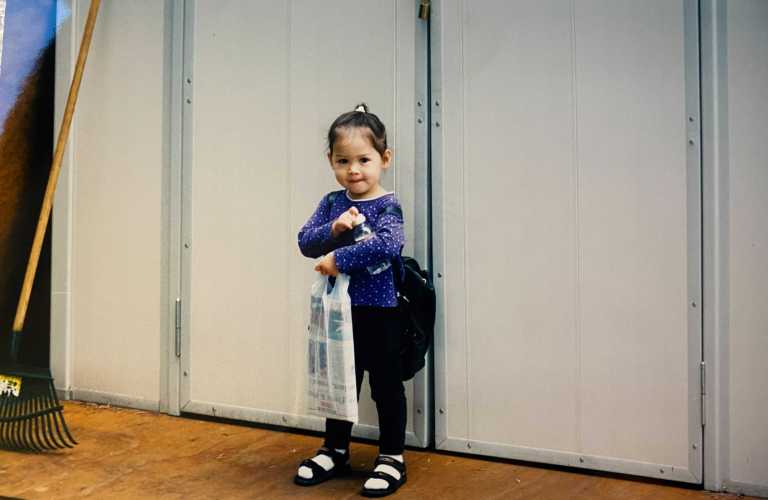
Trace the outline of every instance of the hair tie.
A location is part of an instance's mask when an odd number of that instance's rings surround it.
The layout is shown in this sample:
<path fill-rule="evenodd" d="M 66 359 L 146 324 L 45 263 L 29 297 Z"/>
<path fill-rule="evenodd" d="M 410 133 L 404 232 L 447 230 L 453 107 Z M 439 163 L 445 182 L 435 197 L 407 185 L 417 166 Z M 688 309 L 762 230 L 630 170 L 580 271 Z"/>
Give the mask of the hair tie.
<path fill-rule="evenodd" d="M 356 107 L 354 111 L 359 112 L 366 113 L 365 107 L 362 105 L 360 105 Z"/>

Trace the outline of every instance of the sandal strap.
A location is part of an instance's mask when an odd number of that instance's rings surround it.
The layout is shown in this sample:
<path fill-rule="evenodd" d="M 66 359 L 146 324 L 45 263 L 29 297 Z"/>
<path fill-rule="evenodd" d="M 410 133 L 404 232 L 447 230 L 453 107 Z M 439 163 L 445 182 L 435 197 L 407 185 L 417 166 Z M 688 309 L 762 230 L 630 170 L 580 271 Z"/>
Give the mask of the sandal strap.
<path fill-rule="evenodd" d="M 390 457 L 382 456 L 381 455 L 377 457 L 374 465 L 374 469 L 379 465 L 387 465 L 392 467 L 396 469 L 401 475 L 405 475 L 406 469 L 405 463 Z"/>
<path fill-rule="evenodd" d="M 322 477 L 331 471 L 328 471 L 312 459 L 307 459 L 302 461 L 300 465 L 305 466 L 311 469 L 313 474 L 312 478 Z"/>
<path fill-rule="evenodd" d="M 403 481 L 403 475 L 399 480 L 387 473 L 379 471 L 374 471 L 370 474 L 368 479 L 372 479 L 376 478 L 380 479 L 385 480 L 388 484 L 387 490 L 390 490 L 398 486 Z"/>
<path fill-rule="evenodd" d="M 342 454 L 334 450 L 330 450 L 326 448 L 321 448 L 317 450 L 316 455 L 322 455 L 327 456 L 333 460 L 334 466 L 338 466 L 343 465 L 348 461 L 349 457 L 349 453 Z"/>

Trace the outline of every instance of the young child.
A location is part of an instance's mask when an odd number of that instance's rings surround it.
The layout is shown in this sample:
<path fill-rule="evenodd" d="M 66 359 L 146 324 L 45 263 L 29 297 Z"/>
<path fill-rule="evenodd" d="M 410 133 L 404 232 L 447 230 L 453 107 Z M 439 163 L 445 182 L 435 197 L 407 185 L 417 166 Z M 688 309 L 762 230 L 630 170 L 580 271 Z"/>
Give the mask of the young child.
<path fill-rule="evenodd" d="M 399 254 L 404 242 L 403 220 L 394 194 L 385 190 L 380 183 L 381 174 L 389 168 L 392 152 L 388 149 L 385 127 L 376 115 L 369 112 L 366 104 L 361 104 L 353 111 L 342 114 L 331 124 L 328 134 L 328 160 L 337 181 L 345 190 L 327 194 L 297 236 L 302 254 L 312 258 L 323 257 L 314 269 L 324 275 L 335 276 L 340 272 L 350 276 L 349 294 L 351 299 L 357 388 L 358 398 L 364 370 L 368 370 L 372 398 L 376 403 L 380 431 L 379 454 L 373 472 L 363 486 L 362 494 L 366 496 L 383 496 L 393 493 L 406 481 L 406 469 L 403 457 L 406 421 L 406 398 L 400 372 L 399 350 L 401 332 L 396 308 L 397 302 L 393 273 L 395 268 L 389 263 Z M 327 418 L 324 444 L 315 457 L 303 461 L 294 480 L 296 484 L 306 486 L 315 485 L 333 477 L 348 468 L 351 422 Z M 375 231 L 369 238 L 350 245 L 348 235 L 360 213 Z M 397 207 L 398 211 L 384 210 L 389 206 Z"/>

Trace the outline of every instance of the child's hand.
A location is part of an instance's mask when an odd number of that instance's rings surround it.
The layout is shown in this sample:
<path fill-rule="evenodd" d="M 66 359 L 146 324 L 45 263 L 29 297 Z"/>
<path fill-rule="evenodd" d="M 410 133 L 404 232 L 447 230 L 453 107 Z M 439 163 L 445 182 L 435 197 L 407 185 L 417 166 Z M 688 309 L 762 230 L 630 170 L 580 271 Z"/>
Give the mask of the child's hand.
<path fill-rule="evenodd" d="M 329 254 L 325 255 L 315 267 L 314 270 L 319 272 L 323 275 L 337 276 L 340 273 L 336 265 L 335 256 L 333 252 Z"/>
<path fill-rule="evenodd" d="M 332 235 L 335 239 L 343 232 L 353 228 L 355 220 L 359 214 L 359 212 L 357 208 L 353 206 L 339 216 L 336 221 L 332 224 Z"/>

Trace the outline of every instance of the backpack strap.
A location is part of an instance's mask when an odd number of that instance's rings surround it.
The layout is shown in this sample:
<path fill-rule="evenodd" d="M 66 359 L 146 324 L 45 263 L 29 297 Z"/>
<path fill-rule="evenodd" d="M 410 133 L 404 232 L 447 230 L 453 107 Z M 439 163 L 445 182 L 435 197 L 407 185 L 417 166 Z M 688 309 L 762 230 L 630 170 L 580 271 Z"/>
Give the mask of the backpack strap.
<path fill-rule="evenodd" d="M 381 210 L 378 214 L 378 217 L 389 214 L 398 216 L 401 219 L 403 219 L 403 214 L 401 208 L 398 206 L 392 205 L 388 205 Z"/>
<path fill-rule="evenodd" d="M 331 209 L 336 198 L 340 193 L 342 191 L 331 191 L 326 197 L 326 202 L 328 211 L 330 212 L 330 208 Z"/>
<path fill-rule="evenodd" d="M 404 277 L 405 270 L 402 258 L 402 246 L 400 247 L 398 255 L 392 259 L 393 268 L 397 270 L 397 271 L 393 273 L 395 284 L 395 288 L 398 289 L 401 287 Z M 402 220 L 404 219 L 402 210 L 399 206 L 393 205 L 388 205 L 379 212 L 377 218 L 388 214 L 397 216 Z"/>

